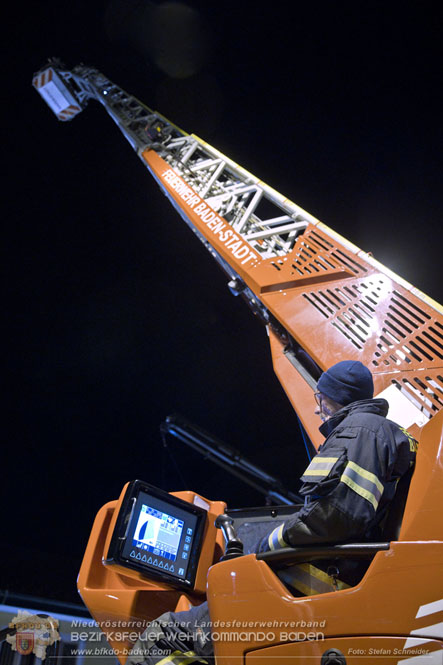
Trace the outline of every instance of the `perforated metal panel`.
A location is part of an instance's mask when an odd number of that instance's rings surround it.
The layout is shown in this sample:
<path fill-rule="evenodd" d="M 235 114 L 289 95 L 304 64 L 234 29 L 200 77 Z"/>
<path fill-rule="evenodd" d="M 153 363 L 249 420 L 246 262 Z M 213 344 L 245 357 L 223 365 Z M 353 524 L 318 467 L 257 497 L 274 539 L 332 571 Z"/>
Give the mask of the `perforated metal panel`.
<path fill-rule="evenodd" d="M 326 235 L 311 227 L 296 243 L 295 250 L 291 255 L 291 261 L 288 267 L 291 276 L 299 276 L 303 277 L 321 275 L 347 271 L 351 274 L 357 274 L 366 273 L 367 269 L 363 263 L 357 260 L 350 254 L 337 247 L 328 239 Z M 282 259 L 269 262 L 274 268 L 280 271 L 288 264 Z"/>
<path fill-rule="evenodd" d="M 264 302 L 300 344 L 323 369 L 340 359 L 349 358 L 359 359 L 367 365 L 373 374 L 377 393 L 392 385 L 401 392 L 421 413 L 426 421 L 443 407 L 443 318 L 441 307 L 423 295 L 414 293 L 413 288 L 365 253 L 345 241 L 341 244 L 327 228 L 319 224 L 320 228 L 310 225 L 302 236 L 297 239 L 293 251 L 286 256 L 268 262 L 267 270 L 263 263 L 255 269 L 259 273 Z"/>

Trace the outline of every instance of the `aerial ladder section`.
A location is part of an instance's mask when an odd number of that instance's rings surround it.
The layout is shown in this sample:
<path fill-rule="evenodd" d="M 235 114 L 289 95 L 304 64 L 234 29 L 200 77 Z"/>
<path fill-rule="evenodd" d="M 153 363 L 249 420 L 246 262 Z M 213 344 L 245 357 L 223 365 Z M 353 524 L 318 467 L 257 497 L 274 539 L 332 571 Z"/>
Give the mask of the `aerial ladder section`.
<path fill-rule="evenodd" d="M 212 619 L 241 618 L 247 620 L 326 621 L 326 638 L 321 645 L 284 634 L 260 642 L 252 636 L 245 645 L 235 639 L 215 645 L 216 658 L 225 663 L 280 663 L 283 656 L 296 662 L 360 664 L 359 657 L 374 648 L 379 665 L 401 662 L 422 663 L 420 652 L 411 650 L 423 644 L 429 649 L 429 663 L 441 663 L 443 595 L 441 591 L 443 530 L 440 512 L 443 499 L 443 307 L 359 248 L 198 137 L 185 132 L 117 86 L 96 69 L 82 65 L 69 69 L 54 59 L 33 76 L 33 84 L 60 121 L 70 121 L 93 99 L 102 104 L 181 216 L 226 273 L 230 291 L 243 297 L 268 330 L 274 370 L 315 448 L 321 443 L 313 398 L 320 372 L 341 359 L 360 359 L 373 373 L 376 396 L 384 396 L 390 404 L 389 417 L 408 429 L 419 442 L 416 467 L 395 533 L 386 536 L 387 542 L 373 546 L 372 561 L 363 580 L 355 588 L 294 599 L 276 576 L 274 568 L 288 562 L 252 555 L 220 561 L 223 542 L 214 526 L 214 518 L 224 511 L 225 503 L 209 501 L 191 492 L 174 493 L 175 499 L 205 510 L 208 516 L 194 577 L 176 579 L 169 563 L 161 581 L 153 566 L 143 573 L 143 562 L 129 562 L 134 550 L 127 553 L 127 564 L 117 563 L 118 538 L 125 543 L 134 508 L 142 491 L 139 485 L 126 486 L 119 500 L 105 505 L 97 516 L 79 576 L 80 594 L 99 623 L 112 617 L 152 619 L 168 609 L 183 609 L 208 598 Z M 299 547 L 291 553 L 298 562 L 320 557 L 321 552 L 306 554 Z M 108 637 L 123 664 L 126 641 Z M 365 547 L 350 543 L 347 551 L 365 557 Z M 342 652 L 336 659 L 325 655 L 330 646 Z"/>
<path fill-rule="evenodd" d="M 195 135 L 188 134 L 120 88 L 95 69 L 81 65 L 68 70 L 55 61 L 33 76 L 33 85 L 61 121 L 72 120 L 92 98 L 102 104 L 185 221 L 228 275 L 230 288 L 234 294 L 241 294 L 268 327 L 275 371 L 314 444 L 321 443 L 317 418 L 312 415 L 313 393 L 320 372 L 341 358 L 360 359 L 373 373 L 376 394 L 384 393 L 391 405 L 391 412 L 415 433 L 443 407 L 443 310 L 441 306 L 310 214 Z"/>

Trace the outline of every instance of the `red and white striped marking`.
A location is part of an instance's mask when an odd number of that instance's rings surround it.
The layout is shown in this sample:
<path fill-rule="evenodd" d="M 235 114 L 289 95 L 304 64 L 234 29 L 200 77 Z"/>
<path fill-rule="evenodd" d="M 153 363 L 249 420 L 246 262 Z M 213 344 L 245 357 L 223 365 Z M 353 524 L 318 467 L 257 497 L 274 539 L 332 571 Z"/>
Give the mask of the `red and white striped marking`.
<path fill-rule="evenodd" d="M 60 121 L 67 121 L 71 119 L 82 110 L 76 99 L 64 83 L 58 76 L 53 68 L 49 68 L 39 73 L 34 77 L 33 82 L 34 86 Z"/>
<path fill-rule="evenodd" d="M 74 105 L 71 105 L 59 113 L 58 112 L 57 116 L 60 120 L 65 121 L 70 119 L 82 110 L 79 107 Z"/>
<path fill-rule="evenodd" d="M 37 76 L 34 77 L 33 82 L 34 87 L 39 88 L 43 87 L 45 85 L 52 80 L 53 76 L 53 71 L 50 67 L 48 69 L 42 72 Z"/>

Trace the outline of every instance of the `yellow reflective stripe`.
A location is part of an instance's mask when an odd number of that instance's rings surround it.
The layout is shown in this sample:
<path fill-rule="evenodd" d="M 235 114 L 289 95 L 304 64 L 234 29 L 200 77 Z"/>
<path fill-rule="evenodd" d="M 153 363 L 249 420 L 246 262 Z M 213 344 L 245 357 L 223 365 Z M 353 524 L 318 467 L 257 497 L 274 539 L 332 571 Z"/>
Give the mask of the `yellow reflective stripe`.
<path fill-rule="evenodd" d="M 290 585 L 305 595 L 315 595 L 327 593 L 338 590 L 350 588 L 350 586 L 343 581 L 333 578 L 325 572 L 312 564 L 299 564 L 283 571 L 280 571 L 278 575 L 282 581 Z"/>
<path fill-rule="evenodd" d="M 176 665 L 189 665 L 194 662 L 199 662 L 204 663 L 208 665 L 207 661 L 198 657 L 196 653 L 192 651 L 183 652 L 176 650 L 169 655 L 158 662 L 157 665 L 165 665 L 169 664 Z"/>
<path fill-rule="evenodd" d="M 165 665 L 169 663 L 175 663 L 174 659 L 178 656 L 183 655 L 180 651 L 175 651 L 169 655 L 158 662 L 157 665 Z"/>
<path fill-rule="evenodd" d="M 373 506 L 376 511 L 379 503 L 378 502 L 374 495 L 368 490 L 367 490 L 356 483 L 347 476 L 343 474 L 340 481 L 347 485 L 354 491 L 361 496 L 370 502 Z"/>
<path fill-rule="evenodd" d="M 283 532 L 284 524 L 282 524 L 279 528 L 276 535 L 279 544 L 283 549 L 283 547 L 287 547 L 287 545 L 283 538 Z"/>
<path fill-rule="evenodd" d="M 326 464 L 331 467 L 338 459 L 338 457 L 325 457 L 318 455 L 312 459 L 312 460 L 307 468 L 308 469 L 319 464 L 320 465 Z"/>
<path fill-rule="evenodd" d="M 317 455 L 311 462 L 303 474 L 303 476 L 310 476 L 314 475 L 321 476 L 327 476 L 335 463 L 336 463 L 339 457 L 325 457 Z"/>
<path fill-rule="evenodd" d="M 281 548 L 288 547 L 288 544 L 283 540 L 283 535 L 284 523 L 280 526 L 275 528 L 270 534 L 268 538 L 268 545 L 271 550 L 275 550 L 277 543 Z"/>
<path fill-rule="evenodd" d="M 310 586 L 306 585 L 302 582 L 298 580 L 294 579 L 292 579 L 289 583 L 295 588 L 303 594 L 307 596 L 313 595 L 317 595 L 317 592 L 313 590 Z"/>
<path fill-rule="evenodd" d="M 275 529 L 269 534 L 268 539 L 268 545 L 270 550 L 274 550 L 275 549 L 274 545 L 273 538 L 275 531 Z"/>
<path fill-rule="evenodd" d="M 341 589 L 350 588 L 350 585 L 337 578 L 334 578 L 321 569 L 312 564 L 301 564 L 301 567 L 305 566 L 309 566 L 310 570 L 310 574 L 315 577 L 321 581 L 331 585 L 334 589 L 336 588 Z"/>
<path fill-rule="evenodd" d="M 376 475 L 359 466 L 359 465 L 351 461 L 350 460 L 346 466 L 352 469 L 363 477 L 375 484 L 378 490 L 383 494 L 384 489 L 383 485 L 379 480 Z"/>
<path fill-rule="evenodd" d="M 299 564 L 288 569 L 284 570 L 278 572 L 278 577 L 285 583 L 293 587 L 306 596 L 315 595 L 318 593 L 309 583 L 311 581 L 311 577 L 301 570 L 301 566 Z"/>
<path fill-rule="evenodd" d="M 335 463 L 338 459 L 338 457 L 317 456 L 312 459 L 311 464 L 318 463 L 326 462 L 330 462 Z"/>

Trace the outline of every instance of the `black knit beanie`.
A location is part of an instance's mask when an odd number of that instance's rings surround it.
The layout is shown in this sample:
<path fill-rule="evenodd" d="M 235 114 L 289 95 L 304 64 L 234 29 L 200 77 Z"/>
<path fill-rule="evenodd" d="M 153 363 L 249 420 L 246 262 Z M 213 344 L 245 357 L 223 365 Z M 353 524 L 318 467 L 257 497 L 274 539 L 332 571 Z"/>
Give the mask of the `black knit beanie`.
<path fill-rule="evenodd" d="M 344 406 L 356 401 L 373 398 L 374 386 L 371 372 L 359 361 L 344 360 L 334 365 L 321 375 L 317 385 L 317 389 L 326 396 L 338 403 Z"/>

